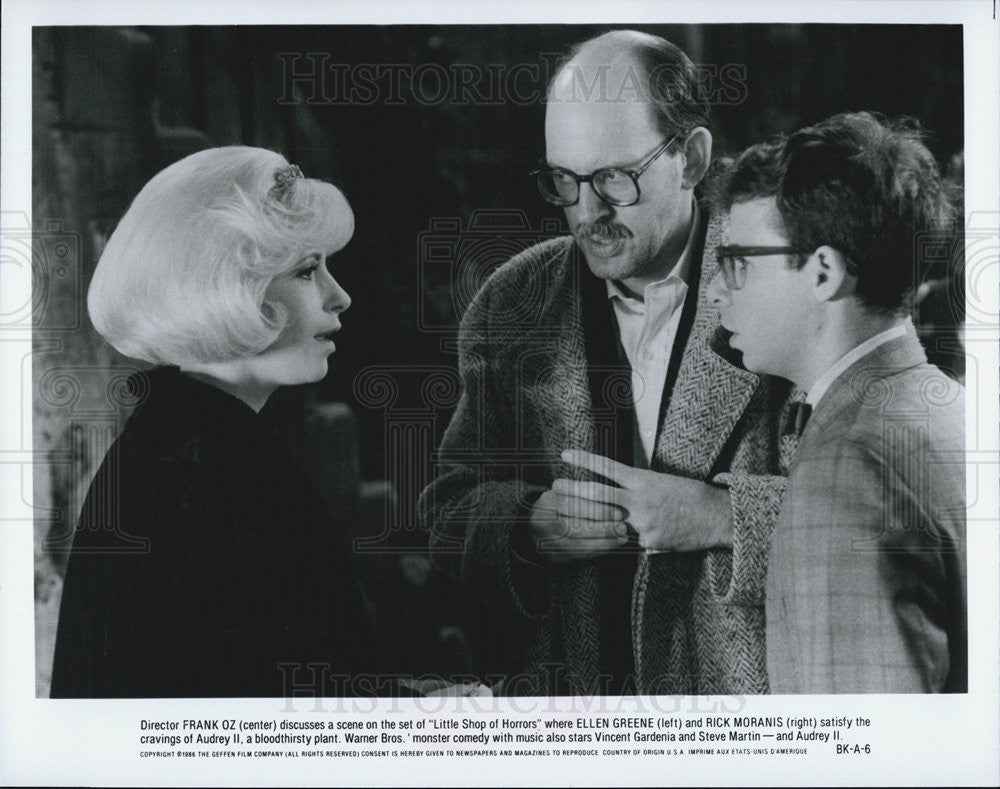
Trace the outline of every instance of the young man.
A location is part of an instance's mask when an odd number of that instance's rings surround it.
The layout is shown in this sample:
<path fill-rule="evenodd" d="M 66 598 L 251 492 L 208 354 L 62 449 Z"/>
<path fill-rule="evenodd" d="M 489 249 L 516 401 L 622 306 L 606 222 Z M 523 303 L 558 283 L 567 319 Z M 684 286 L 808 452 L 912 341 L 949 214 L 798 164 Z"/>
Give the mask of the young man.
<path fill-rule="evenodd" d="M 950 205 L 935 162 L 915 131 L 860 113 L 839 115 L 792 135 L 786 142 L 758 145 L 740 156 L 721 190 L 723 205 L 730 208 L 729 244 L 716 249 L 721 271 L 709 288 L 732 347 L 740 351 L 745 368 L 786 378 L 807 394 L 797 425 L 805 423 L 771 542 L 766 587 L 766 651 L 771 693 L 904 692 L 964 692 L 967 684 L 965 546 L 964 390 L 928 363 L 907 313 L 918 276 L 921 234 L 940 232 L 950 217 Z"/>

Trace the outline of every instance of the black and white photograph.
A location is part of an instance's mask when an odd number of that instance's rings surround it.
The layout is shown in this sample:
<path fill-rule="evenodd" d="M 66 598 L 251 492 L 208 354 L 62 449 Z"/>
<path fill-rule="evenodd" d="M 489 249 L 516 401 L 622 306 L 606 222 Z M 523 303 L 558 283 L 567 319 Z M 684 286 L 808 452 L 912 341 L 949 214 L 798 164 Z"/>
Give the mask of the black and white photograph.
<path fill-rule="evenodd" d="M 998 249 L 997 25 L 994 4 L 889 2 L 746 5 L 609 9 L 586 3 L 480 11 L 380 2 L 367 9 L 303 3 L 160 8 L 144 3 L 12 3 L 4 8 L 2 284 L 3 538 L 0 782 L 16 784 L 544 784 L 993 784 L 999 777 L 997 455 Z"/>

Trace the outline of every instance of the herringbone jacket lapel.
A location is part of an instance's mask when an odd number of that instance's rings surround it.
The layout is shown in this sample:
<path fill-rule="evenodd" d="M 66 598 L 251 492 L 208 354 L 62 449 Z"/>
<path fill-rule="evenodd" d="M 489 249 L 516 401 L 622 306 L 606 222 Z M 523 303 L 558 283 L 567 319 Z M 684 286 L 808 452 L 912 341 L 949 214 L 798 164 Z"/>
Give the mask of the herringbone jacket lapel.
<path fill-rule="evenodd" d="M 716 272 L 715 247 L 722 241 L 723 219 L 714 215 L 709 218 L 694 322 L 684 350 L 676 383 L 658 435 L 653 464 L 654 469 L 700 479 L 706 478 L 747 405 L 759 381 L 758 376 L 732 366 L 711 349 L 710 341 L 718 325 L 717 311 L 708 303 L 708 284 Z"/>
<path fill-rule="evenodd" d="M 756 375 L 733 366 L 713 351 L 710 344 L 718 325 L 717 313 L 708 300 L 708 285 L 717 270 L 715 248 L 721 241 L 724 225 L 723 216 L 709 216 L 705 238 L 695 316 L 668 407 L 661 423 L 651 469 L 697 479 L 707 479 L 760 381 Z M 701 554 L 644 554 L 639 557 L 633 596 L 632 614 L 634 651 L 640 687 L 648 688 L 666 675 L 684 675 L 689 669 L 693 637 L 685 612 L 692 610 L 691 596 L 703 563 Z"/>

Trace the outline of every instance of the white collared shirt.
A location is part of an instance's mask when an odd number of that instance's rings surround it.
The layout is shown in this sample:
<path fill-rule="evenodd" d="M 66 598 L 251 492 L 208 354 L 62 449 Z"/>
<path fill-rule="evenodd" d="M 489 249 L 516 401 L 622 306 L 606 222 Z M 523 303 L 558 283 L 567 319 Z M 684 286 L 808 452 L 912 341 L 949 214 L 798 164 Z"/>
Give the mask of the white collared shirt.
<path fill-rule="evenodd" d="M 905 335 L 912 326 L 912 320 L 908 319 L 902 323 L 887 330 L 873 336 L 848 352 L 839 359 L 818 378 L 810 388 L 806 397 L 805 402 L 814 407 L 818 403 L 834 381 L 853 364 L 882 345 Z"/>
<path fill-rule="evenodd" d="M 642 299 L 634 298 L 624 293 L 615 281 L 606 281 L 608 296 L 612 301 L 619 328 L 621 343 L 630 364 L 635 414 L 646 468 L 649 466 L 655 444 L 659 413 L 665 380 L 688 286 L 686 281 L 690 270 L 690 261 L 700 219 L 700 212 L 695 202 L 689 235 L 684 249 L 676 264 L 665 278 L 645 286 Z"/>

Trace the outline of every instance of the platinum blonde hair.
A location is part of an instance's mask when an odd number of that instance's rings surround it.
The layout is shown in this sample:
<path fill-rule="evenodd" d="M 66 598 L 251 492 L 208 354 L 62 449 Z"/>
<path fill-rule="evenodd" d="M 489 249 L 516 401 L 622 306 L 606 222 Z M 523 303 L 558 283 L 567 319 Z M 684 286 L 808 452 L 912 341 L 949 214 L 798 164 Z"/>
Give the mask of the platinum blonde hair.
<path fill-rule="evenodd" d="M 263 352 L 279 336 L 287 318 L 276 306 L 265 302 L 266 288 L 275 277 L 288 272 L 309 250 L 330 254 L 344 247 L 353 234 L 354 217 L 346 198 L 334 185 L 300 176 L 278 184 L 275 176 L 290 166 L 281 154 L 258 148 L 233 146 L 202 150 L 171 165 L 152 178 L 137 195 L 105 246 L 88 291 L 88 310 L 96 330 L 123 355 L 157 364 L 184 364 L 226 361 Z"/>

